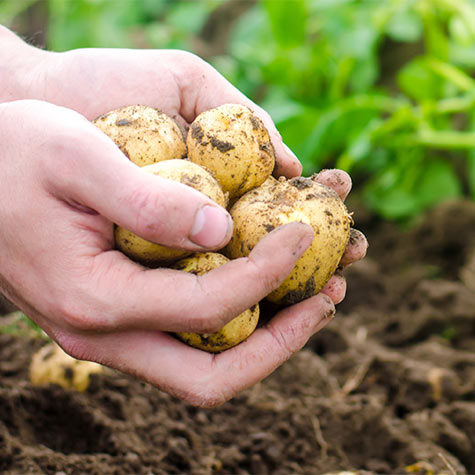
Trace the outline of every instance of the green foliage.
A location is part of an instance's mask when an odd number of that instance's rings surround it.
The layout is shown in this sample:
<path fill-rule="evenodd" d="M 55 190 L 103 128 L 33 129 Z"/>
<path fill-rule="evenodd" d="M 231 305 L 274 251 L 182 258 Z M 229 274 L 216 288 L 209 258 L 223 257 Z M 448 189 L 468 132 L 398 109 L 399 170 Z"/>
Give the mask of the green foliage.
<path fill-rule="evenodd" d="M 87 46 L 177 48 L 199 52 L 239 88 L 269 111 L 287 143 L 301 159 L 306 175 L 322 167 L 338 166 L 351 173 L 359 193 L 370 207 L 387 219 L 407 219 L 443 200 L 464 195 L 475 197 L 475 0 L 260 0 L 229 22 L 230 35 L 222 49 L 226 52 L 206 54 L 206 39 L 204 34 L 215 21 L 227 21 L 215 13 L 230 7 L 232 1 L 122 0 L 47 0 L 48 12 L 47 27 L 49 48 L 60 50 Z M 10 21 L 21 11 L 19 5 L 29 6 L 35 0 L 11 3 L 7 0 L 0 8 L 0 14 Z"/>

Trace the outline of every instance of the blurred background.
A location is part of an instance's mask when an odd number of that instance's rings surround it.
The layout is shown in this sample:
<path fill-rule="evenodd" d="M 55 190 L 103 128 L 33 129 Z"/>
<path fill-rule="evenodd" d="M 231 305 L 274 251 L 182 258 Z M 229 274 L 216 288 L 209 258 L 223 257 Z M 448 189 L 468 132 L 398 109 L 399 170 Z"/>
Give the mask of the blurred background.
<path fill-rule="evenodd" d="M 323 167 L 340 167 L 351 174 L 355 184 L 355 196 L 375 214 L 385 219 L 407 222 L 435 204 L 450 198 L 475 196 L 475 0 L 344 0 L 234 1 L 212 0 L 194 1 L 162 0 L 0 0 L 0 22 L 16 31 L 31 43 L 56 51 L 87 47 L 177 48 L 194 52 L 213 64 L 224 76 L 270 113 L 287 143 L 302 161 L 307 175 Z"/>

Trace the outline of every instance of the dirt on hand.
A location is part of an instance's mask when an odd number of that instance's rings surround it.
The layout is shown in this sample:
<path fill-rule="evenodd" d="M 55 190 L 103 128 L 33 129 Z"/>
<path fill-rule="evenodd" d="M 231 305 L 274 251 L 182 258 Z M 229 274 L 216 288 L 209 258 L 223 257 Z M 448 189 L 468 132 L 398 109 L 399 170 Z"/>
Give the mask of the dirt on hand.
<path fill-rule="evenodd" d="M 473 285 L 475 246 L 475 202 L 458 201 L 437 207 L 406 233 L 392 224 L 378 222 L 368 215 L 355 213 L 359 228 L 368 235 L 370 246 L 367 258 L 347 269 L 348 293 L 331 324 L 309 341 L 306 347 L 271 376 L 219 408 L 211 410 L 193 408 L 144 383 L 112 370 L 96 376 L 87 392 L 79 393 L 54 386 L 35 388 L 28 381 L 28 366 L 32 353 L 44 343 L 39 339 L 0 334 L 0 473 L 122 474 L 126 473 L 249 474 L 320 474 L 345 470 L 363 473 L 475 474 L 475 293 Z"/>

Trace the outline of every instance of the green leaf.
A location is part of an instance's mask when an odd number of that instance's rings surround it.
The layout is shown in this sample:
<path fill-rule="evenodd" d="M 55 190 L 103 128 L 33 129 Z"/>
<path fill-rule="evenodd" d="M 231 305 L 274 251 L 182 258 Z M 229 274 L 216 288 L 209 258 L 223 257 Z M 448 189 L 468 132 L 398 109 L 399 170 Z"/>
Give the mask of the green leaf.
<path fill-rule="evenodd" d="M 427 54 L 438 58 L 445 61 L 448 57 L 448 38 L 445 32 L 445 26 L 442 18 L 437 14 L 437 10 L 433 7 L 431 0 L 423 4 L 422 12 L 424 24 L 425 47 Z"/>
<path fill-rule="evenodd" d="M 460 181 L 451 163 L 447 160 L 430 157 L 426 162 L 423 169 L 421 168 L 421 175 L 420 180 L 415 191 L 418 203 L 421 209 L 425 208 L 447 199 L 461 196 L 462 192 Z"/>
<path fill-rule="evenodd" d="M 415 214 L 419 211 L 414 195 L 407 190 L 397 187 L 389 188 L 385 193 L 377 193 L 371 190 L 366 190 L 365 198 L 370 207 L 375 210 L 384 217 L 391 220 L 395 220 L 404 219 Z"/>
<path fill-rule="evenodd" d="M 297 46 L 305 42 L 307 17 L 306 4 L 305 0 L 288 0 L 284 1 L 264 0 L 264 5 L 271 23 L 273 33 L 276 40 L 279 45 L 284 48 L 289 48 Z"/>
<path fill-rule="evenodd" d="M 167 23 L 173 27 L 180 30 L 187 31 L 187 34 L 193 33 L 195 34 L 199 33 L 207 18 L 208 10 L 205 5 L 199 2 L 188 2 L 184 3 L 177 3 L 174 9 L 170 11 L 170 13 L 167 18 Z"/>
<path fill-rule="evenodd" d="M 399 11 L 394 15 L 392 16 L 387 25 L 386 30 L 389 37 L 396 41 L 407 42 L 416 42 L 421 38 L 423 31 L 423 24 L 420 16 L 411 10 L 406 10 L 404 11 Z"/>
<path fill-rule="evenodd" d="M 285 89 L 273 87 L 270 90 L 265 99 L 260 104 L 270 115 L 275 123 L 278 124 L 289 120 L 293 120 L 297 117 L 303 114 L 305 109 L 303 105 L 291 99 L 286 93 Z"/>
<path fill-rule="evenodd" d="M 429 66 L 426 57 L 418 57 L 406 64 L 399 72 L 397 76 L 397 82 L 402 91 L 410 97 L 418 101 L 431 100 L 437 99 L 443 97 L 443 81 Z"/>

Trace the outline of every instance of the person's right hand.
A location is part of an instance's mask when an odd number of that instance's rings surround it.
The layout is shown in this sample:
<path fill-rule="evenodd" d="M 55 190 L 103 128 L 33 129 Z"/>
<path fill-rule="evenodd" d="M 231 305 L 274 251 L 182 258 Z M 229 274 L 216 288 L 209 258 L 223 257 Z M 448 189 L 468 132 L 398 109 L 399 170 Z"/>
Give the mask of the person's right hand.
<path fill-rule="evenodd" d="M 189 347 L 166 332 L 213 332 L 269 293 L 287 276 L 313 238 L 311 228 L 295 222 L 278 229 L 261 241 L 248 258 L 239 259 L 200 277 L 168 269 L 145 269 L 114 249 L 113 222 L 118 224 L 149 240 L 196 251 L 221 248 L 232 233 L 232 224 L 227 212 L 193 189 L 146 173 L 126 159 L 112 141 L 76 112 L 41 101 L 25 100 L 0 104 L 0 183 L 0 287 L 9 298 L 73 356 L 98 362 L 137 376 L 195 405 L 212 406 L 223 402 L 264 377 L 303 346 L 313 333 L 326 325 L 334 311 L 334 303 L 323 293 L 282 311 L 241 345 L 216 356 Z"/>

